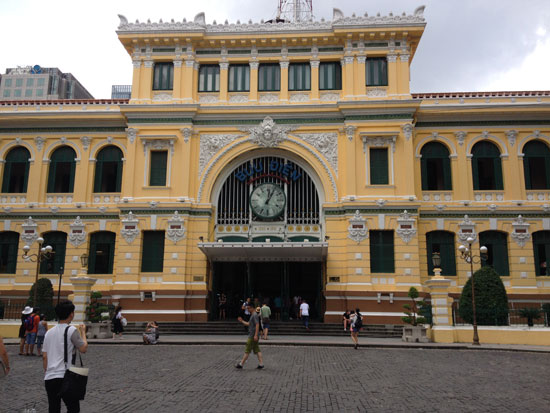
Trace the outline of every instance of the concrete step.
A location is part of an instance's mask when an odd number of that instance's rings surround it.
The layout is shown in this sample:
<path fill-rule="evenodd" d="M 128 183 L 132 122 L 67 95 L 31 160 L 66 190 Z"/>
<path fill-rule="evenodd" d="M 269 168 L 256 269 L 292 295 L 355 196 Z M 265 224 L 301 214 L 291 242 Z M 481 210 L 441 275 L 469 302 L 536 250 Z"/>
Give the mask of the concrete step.
<path fill-rule="evenodd" d="M 160 335 L 191 335 L 195 334 L 216 335 L 242 335 L 246 334 L 245 327 L 235 321 L 219 321 L 215 322 L 182 322 L 178 323 L 174 322 L 159 323 Z M 310 328 L 308 332 L 300 322 L 287 322 L 273 321 L 270 326 L 270 334 L 277 335 L 291 335 L 296 336 L 303 335 L 334 336 L 344 336 L 349 335 L 349 331 L 344 331 L 341 324 L 334 324 L 315 322 L 309 324 Z M 402 333 L 402 326 L 398 325 L 364 325 L 361 336 L 382 338 L 401 337 Z M 130 323 L 125 328 L 125 332 L 131 334 L 137 334 L 144 331 L 146 323 Z"/>

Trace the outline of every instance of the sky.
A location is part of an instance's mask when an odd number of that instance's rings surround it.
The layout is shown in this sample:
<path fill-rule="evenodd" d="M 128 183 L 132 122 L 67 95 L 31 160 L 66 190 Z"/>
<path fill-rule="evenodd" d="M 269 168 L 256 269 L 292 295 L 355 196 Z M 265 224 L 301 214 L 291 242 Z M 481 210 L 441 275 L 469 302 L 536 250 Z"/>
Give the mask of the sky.
<path fill-rule="evenodd" d="M 341 9 L 345 16 L 382 13 L 412 14 L 417 6 L 426 5 L 424 14 L 427 26 L 411 65 L 411 89 L 414 94 L 420 92 L 550 90 L 550 0 L 313 0 L 313 10 L 316 20 L 331 19 L 333 6 Z M 43 67 L 57 67 L 76 76 L 95 98 L 110 98 L 112 84 L 131 84 L 132 67 L 131 59 L 118 40 L 116 30 L 119 24 L 118 14 L 125 15 L 131 23 L 136 20 L 192 20 L 197 13 L 205 11 L 207 23 L 229 21 L 267 20 L 275 16 L 278 0 L 146 0 L 96 0 L 92 1 L 72 0 L 0 0 L 0 73 L 5 73 L 6 68 L 39 64 Z"/>

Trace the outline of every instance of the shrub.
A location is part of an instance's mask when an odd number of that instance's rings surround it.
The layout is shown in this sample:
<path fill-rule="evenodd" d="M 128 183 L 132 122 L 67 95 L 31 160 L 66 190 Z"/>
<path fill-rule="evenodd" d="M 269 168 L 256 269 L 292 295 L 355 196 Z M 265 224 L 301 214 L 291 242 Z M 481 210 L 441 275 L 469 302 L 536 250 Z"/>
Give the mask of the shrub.
<path fill-rule="evenodd" d="M 56 318 L 53 302 L 53 298 L 54 294 L 53 287 L 51 281 L 47 278 L 41 278 L 35 283 L 34 283 L 29 292 L 29 297 L 26 305 L 35 307 L 39 307 L 41 314 L 44 314 L 47 320 L 52 320 Z M 34 297 L 34 293 L 36 287 L 37 291 L 36 303 L 33 303 Z"/>
<path fill-rule="evenodd" d="M 534 320 L 541 318 L 542 313 L 540 309 L 532 307 L 527 307 L 519 310 L 519 316 L 523 318 L 527 318 L 527 322 L 529 327 L 532 327 L 534 324 Z"/>
<path fill-rule="evenodd" d="M 403 305 L 405 315 L 407 316 L 402 317 L 402 321 L 408 324 L 415 326 L 426 323 L 426 318 L 417 314 L 422 314 L 422 309 L 426 306 L 426 302 L 422 301 L 417 302 L 416 300 L 419 296 L 418 290 L 414 287 L 410 287 L 408 294 L 408 297 L 411 298 L 412 304 L 407 304 Z"/>
<path fill-rule="evenodd" d="M 86 307 L 86 317 L 88 321 L 93 322 L 98 322 L 109 319 L 109 316 L 102 316 L 102 313 L 109 313 L 109 307 L 103 303 L 98 301 L 102 296 L 101 292 L 97 291 L 91 292 L 91 300 L 90 304 Z"/>
<path fill-rule="evenodd" d="M 508 325 L 508 306 L 507 293 L 500 277 L 492 267 L 484 266 L 473 274 L 474 281 L 476 308 L 477 325 Z M 459 303 L 459 316 L 468 323 L 473 324 L 472 295 L 471 279 L 469 279 L 463 288 Z"/>

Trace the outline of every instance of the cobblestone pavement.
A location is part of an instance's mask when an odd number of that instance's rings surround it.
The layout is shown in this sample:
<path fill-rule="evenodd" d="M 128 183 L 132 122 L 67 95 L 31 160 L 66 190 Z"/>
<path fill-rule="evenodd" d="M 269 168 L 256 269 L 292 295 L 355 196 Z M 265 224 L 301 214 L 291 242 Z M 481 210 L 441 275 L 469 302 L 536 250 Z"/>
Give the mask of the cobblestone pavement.
<path fill-rule="evenodd" d="M 132 412 L 151 411 L 158 412 L 295 412 L 312 411 L 349 412 L 353 411 L 390 412 L 546 412 L 550 411 L 550 394 L 548 390 L 550 375 L 550 358 L 548 354 L 496 351 L 468 351 L 462 350 L 345 348 L 264 346 L 263 351 L 266 369 L 256 370 L 257 359 L 252 355 L 242 371 L 233 367 L 242 355 L 244 345 L 178 346 L 92 345 L 83 360 L 91 369 L 86 400 L 81 403 L 82 412 Z M 8 349 L 12 366 L 10 378 L 0 380 L 0 412 L 22 412 L 34 406 L 37 412 L 47 412 L 41 358 L 17 356 L 18 346 L 10 345 Z"/>

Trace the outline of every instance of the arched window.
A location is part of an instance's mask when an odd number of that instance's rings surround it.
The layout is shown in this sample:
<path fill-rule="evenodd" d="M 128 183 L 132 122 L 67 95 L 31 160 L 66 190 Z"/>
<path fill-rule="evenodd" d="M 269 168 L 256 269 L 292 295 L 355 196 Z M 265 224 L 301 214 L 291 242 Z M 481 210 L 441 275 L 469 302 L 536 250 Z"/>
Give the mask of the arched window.
<path fill-rule="evenodd" d="M 550 231 L 539 231 L 532 234 L 534 253 L 535 272 L 536 276 L 543 276 L 550 275 L 550 263 L 548 262 L 550 259 Z"/>
<path fill-rule="evenodd" d="M 40 274 L 58 274 L 61 268 L 65 266 L 66 243 L 67 237 L 67 233 L 56 231 L 46 233 L 43 235 L 44 241 L 43 247 L 44 246 L 50 245 L 53 249 L 49 259 L 45 259 L 40 266 Z"/>
<path fill-rule="evenodd" d="M 422 190 L 452 190 L 451 171 L 449 155 L 449 151 L 443 144 L 436 142 L 430 142 L 422 147 L 421 156 Z"/>
<path fill-rule="evenodd" d="M 88 273 L 93 274 L 113 274 L 113 269 L 114 255 L 116 235 L 114 232 L 102 231 L 91 234 L 90 240 Z"/>
<path fill-rule="evenodd" d="M 74 188 L 75 166 L 76 162 L 75 161 L 76 155 L 74 150 L 68 146 L 62 146 L 54 151 L 51 156 L 49 170 L 47 192 L 50 193 L 72 193 Z"/>
<path fill-rule="evenodd" d="M 524 156 L 523 160 L 524 168 L 525 185 L 526 189 L 550 189 L 550 150 L 546 144 L 538 140 L 534 140 L 527 143 L 523 148 Z"/>
<path fill-rule="evenodd" d="M 454 237 L 454 233 L 443 231 L 433 231 L 426 234 L 427 249 L 428 275 L 434 275 L 433 268 L 432 256 L 434 252 L 440 253 L 442 275 L 456 275 L 456 262 L 455 257 L 456 251 Z"/>
<path fill-rule="evenodd" d="M 122 159 L 123 155 L 121 150 L 115 146 L 106 146 L 98 152 L 95 171 L 94 192 L 120 192 L 121 188 L 122 170 L 123 166 Z"/>
<path fill-rule="evenodd" d="M 496 231 L 486 231 L 479 234 L 479 246 L 486 246 L 488 250 L 488 258 L 485 260 L 484 265 L 491 266 L 501 276 L 509 276 L 508 246 L 507 243 L 507 234 Z"/>
<path fill-rule="evenodd" d="M 3 232 L 0 232 L 0 273 L 7 274 L 16 274 L 16 267 L 18 252 L 19 234 L 15 232 L 7 231 Z"/>
<path fill-rule="evenodd" d="M 27 193 L 27 186 L 29 170 L 29 164 L 30 154 L 28 150 L 22 146 L 18 146 L 9 151 L 6 157 L 3 176 L 2 187 L 2 193 Z"/>
<path fill-rule="evenodd" d="M 486 141 L 476 143 L 472 149 L 472 170 L 474 190 L 503 190 L 502 172 L 500 152 L 497 146 L 490 142 Z"/>

